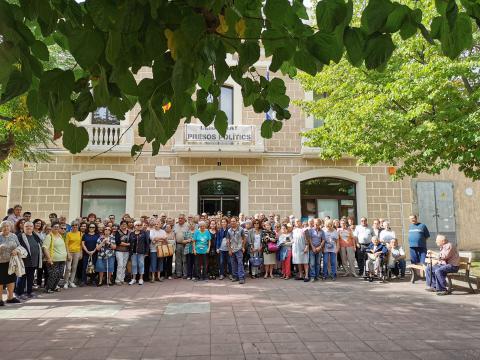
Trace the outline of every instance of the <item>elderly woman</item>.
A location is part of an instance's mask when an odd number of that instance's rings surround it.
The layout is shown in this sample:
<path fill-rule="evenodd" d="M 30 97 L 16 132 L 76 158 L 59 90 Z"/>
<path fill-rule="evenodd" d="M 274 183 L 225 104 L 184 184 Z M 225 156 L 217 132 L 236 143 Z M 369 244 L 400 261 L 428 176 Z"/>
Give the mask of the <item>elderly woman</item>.
<path fill-rule="evenodd" d="M 16 290 L 17 296 L 24 299 L 33 297 L 33 286 L 35 270 L 39 267 L 42 267 L 42 241 L 33 230 L 34 226 L 32 222 L 26 222 L 24 226 L 24 232 L 20 234 L 17 234 L 18 240 L 20 244 L 27 252 L 27 256 L 23 258 L 25 269 L 25 275 L 18 279 Z M 26 290 L 26 294 L 24 294 Z"/>
<path fill-rule="evenodd" d="M 195 257 L 195 265 L 196 273 L 195 277 L 199 280 L 207 280 L 207 254 L 209 253 L 210 247 L 211 235 L 209 231 L 207 230 L 205 221 L 199 221 L 199 229 L 195 230 L 193 237 L 193 250 Z"/>
<path fill-rule="evenodd" d="M 104 273 L 107 273 L 107 278 L 106 282 L 108 285 L 112 285 L 112 281 L 111 277 L 113 273 L 114 269 L 115 259 L 115 253 L 116 245 L 114 236 L 111 233 L 111 227 L 105 227 L 103 234 L 99 237 L 97 241 L 96 250 L 98 254 L 96 265 L 96 270 L 99 274 L 99 279 L 98 286 L 103 286 L 103 281 Z"/>
<path fill-rule="evenodd" d="M 144 271 L 144 259 L 149 249 L 149 234 L 142 229 L 143 225 L 141 221 L 134 221 L 134 231 L 130 232 L 129 237 L 130 251 L 131 257 L 132 275 L 132 279 L 129 283 L 130 286 L 136 283 L 136 276 L 139 275 L 138 285 L 143 285 L 144 281 L 143 279 Z"/>
<path fill-rule="evenodd" d="M 166 241 L 167 235 L 165 231 L 161 227 L 161 220 L 157 219 L 159 220 L 154 220 L 152 224 L 154 226 L 149 230 L 150 244 L 150 274 L 151 272 L 150 281 L 152 284 L 155 280 L 155 275 L 157 275 L 157 281 L 161 281 L 161 274 L 163 267 L 164 259 L 157 256 L 157 246 L 162 245 L 167 243 Z"/>
<path fill-rule="evenodd" d="M 43 249 L 46 260 L 47 266 L 48 277 L 45 289 L 48 294 L 59 290 L 58 284 L 63 275 L 67 258 L 67 249 L 63 238 L 60 232 L 60 224 L 57 223 L 52 224 L 52 229 L 51 234 L 47 235 L 43 243 Z"/>
<path fill-rule="evenodd" d="M 292 225 L 289 223 L 281 225 L 281 232 L 278 238 L 278 245 L 281 246 L 280 253 L 280 258 L 281 262 L 282 272 L 283 279 L 288 280 L 291 276 L 291 269 L 292 247 Z"/>
<path fill-rule="evenodd" d="M 272 279 L 274 278 L 273 274 L 273 270 L 276 263 L 276 252 L 269 250 L 268 243 L 272 243 L 276 244 L 277 240 L 275 233 L 272 229 L 272 224 L 268 221 L 264 223 L 264 230 L 262 233 L 262 246 L 265 270 L 264 278 L 266 279 L 269 275 Z"/>
<path fill-rule="evenodd" d="M 323 278 L 325 281 L 329 275 L 334 282 L 336 280 L 336 276 L 337 264 L 336 260 L 339 249 L 338 242 L 339 244 L 339 236 L 336 230 L 333 228 L 333 220 L 329 219 L 325 221 L 325 228 L 324 232 L 325 236 L 325 240 L 322 241 L 323 255 Z M 330 264 L 330 272 L 329 270 L 329 266 Z"/>
<path fill-rule="evenodd" d="M 300 219 L 295 220 L 296 226 L 292 233 L 292 256 L 293 264 L 297 265 L 298 273 L 297 280 L 304 280 L 304 282 L 309 282 L 309 273 L 308 269 L 309 257 L 309 241 L 310 237 L 307 238 Z"/>
<path fill-rule="evenodd" d="M 258 278 L 259 270 L 260 267 L 252 264 L 255 260 L 262 257 L 262 244 L 263 230 L 261 225 L 261 221 L 257 219 L 252 221 L 253 228 L 249 230 L 247 237 L 247 241 L 249 248 L 250 255 L 249 260 L 251 267 L 251 278 Z"/>
<path fill-rule="evenodd" d="M 172 278 L 173 272 L 173 254 L 170 256 L 164 257 L 163 262 L 163 269 L 165 278 L 169 280 L 174 279 Z M 174 231 L 173 230 L 174 226 L 172 226 L 168 221 L 164 229 L 166 233 L 166 243 L 169 245 L 173 246 L 173 253 L 176 253 L 175 252 L 176 240 L 176 236 Z"/>
<path fill-rule="evenodd" d="M 82 233 L 79 229 L 79 222 L 73 222 L 71 226 L 71 231 L 65 234 L 65 243 L 67 247 L 68 254 L 67 259 L 66 269 L 64 278 L 65 280 L 64 288 L 67 289 L 68 287 L 75 288 L 76 286 L 74 282 L 78 264 L 82 256 Z"/>
<path fill-rule="evenodd" d="M 211 236 L 210 243 L 210 249 L 208 255 L 208 274 L 210 280 L 215 280 L 218 275 L 219 270 L 218 263 L 218 258 L 216 246 L 217 228 L 217 223 L 215 219 L 211 219 L 213 220 L 209 220 L 209 227 L 208 231 L 209 231 Z"/>
<path fill-rule="evenodd" d="M 88 277 L 86 272 L 90 257 L 94 265 L 96 262 L 97 254 L 96 247 L 97 241 L 99 237 L 99 233 L 98 233 L 96 224 L 92 222 L 88 226 L 87 231 L 82 237 L 83 260 L 82 267 L 82 286 L 87 284 Z M 93 279 L 91 279 L 91 283 L 93 286 L 94 282 Z M 89 276 L 92 278 L 94 276 Z"/>
<path fill-rule="evenodd" d="M 126 220 L 121 220 L 119 228 L 115 234 L 116 248 L 116 258 L 117 262 L 116 277 L 115 283 L 118 285 L 124 284 L 126 267 L 129 257 L 129 249 L 130 245 L 128 241 L 129 235 L 128 224 Z"/>
<path fill-rule="evenodd" d="M 366 252 L 368 256 L 366 264 L 367 269 L 369 273 L 370 277 L 374 274 L 378 277 L 382 277 L 382 271 L 381 264 L 388 251 L 387 247 L 383 244 L 382 244 L 377 236 L 372 236 L 372 240 L 371 244 L 367 248 Z"/>
<path fill-rule="evenodd" d="M 342 263 L 345 269 L 345 273 L 344 276 L 348 276 L 359 277 L 356 273 L 355 266 L 355 259 L 356 243 L 355 239 L 353 235 L 353 231 L 348 227 L 346 220 L 342 219 L 340 222 L 340 227 L 337 231 L 339 236 L 339 242 L 340 252 Z"/>
<path fill-rule="evenodd" d="M 7 303 L 20 303 L 20 300 L 14 297 L 14 290 L 16 278 L 15 274 L 8 275 L 9 264 L 11 256 L 15 256 L 19 254 L 20 250 L 20 244 L 16 235 L 11 232 L 12 224 L 10 221 L 2 221 L 0 224 L 0 290 L 5 285 L 7 289 Z M 0 306 L 4 306 L 3 300 L 0 296 Z"/>

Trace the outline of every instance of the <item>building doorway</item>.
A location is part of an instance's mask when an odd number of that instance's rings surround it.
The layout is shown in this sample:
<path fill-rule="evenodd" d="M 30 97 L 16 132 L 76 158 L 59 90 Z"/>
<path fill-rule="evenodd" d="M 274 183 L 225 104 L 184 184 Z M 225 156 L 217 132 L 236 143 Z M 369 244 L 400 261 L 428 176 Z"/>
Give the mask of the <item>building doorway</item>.
<path fill-rule="evenodd" d="M 302 220 L 310 218 L 323 218 L 327 216 L 333 219 L 338 219 L 344 216 L 349 217 L 353 217 L 357 222 L 356 183 L 344 179 L 325 177 L 319 177 L 302 181 L 300 184 Z"/>
<path fill-rule="evenodd" d="M 240 212 L 240 182 L 227 179 L 220 179 L 209 179 L 198 182 L 198 208 L 200 213 L 206 213 L 209 215 L 214 215 L 220 211 L 227 216 L 237 216 Z"/>

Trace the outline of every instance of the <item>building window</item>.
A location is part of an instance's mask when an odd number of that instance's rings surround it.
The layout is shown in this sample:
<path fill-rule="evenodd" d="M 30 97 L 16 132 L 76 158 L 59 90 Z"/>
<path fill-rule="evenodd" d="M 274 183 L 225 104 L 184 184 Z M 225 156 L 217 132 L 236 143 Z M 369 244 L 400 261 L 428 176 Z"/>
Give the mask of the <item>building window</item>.
<path fill-rule="evenodd" d="M 224 215 L 229 216 L 238 215 L 240 211 L 240 182 L 234 180 L 224 179 L 209 179 L 198 182 L 198 208 L 201 213 L 206 213 L 209 215 L 214 215 L 221 211 Z"/>
<path fill-rule="evenodd" d="M 118 118 L 110 112 L 110 110 L 106 107 L 101 107 L 96 110 L 95 110 L 92 115 L 92 124 L 99 125 L 120 125 L 120 122 Z"/>
<path fill-rule="evenodd" d="M 234 125 L 234 106 L 233 87 L 227 86 L 221 86 L 221 94 L 219 100 L 219 106 L 220 110 L 224 111 L 227 117 L 228 125 Z M 208 102 L 212 102 L 213 98 L 210 94 L 207 99 Z"/>
<path fill-rule="evenodd" d="M 302 213 L 302 218 L 323 218 L 329 215 L 332 219 L 344 217 L 353 217 L 356 221 L 356 184 L 347 180 L 335 178 L 320 177 L 306 180 L 301 182 L 300 186 Z"/>
<path fill-rule="evenodd" d="M 81 209 L 81 216 L 84 217 L 91 213 L 95 213 L 99 217 L 104 218 L 112 214 L 118 219 L 125 213 L 126 207 L 126 182 L 124 181 L 112 179 L 95 179 L 82 182 Z"/>

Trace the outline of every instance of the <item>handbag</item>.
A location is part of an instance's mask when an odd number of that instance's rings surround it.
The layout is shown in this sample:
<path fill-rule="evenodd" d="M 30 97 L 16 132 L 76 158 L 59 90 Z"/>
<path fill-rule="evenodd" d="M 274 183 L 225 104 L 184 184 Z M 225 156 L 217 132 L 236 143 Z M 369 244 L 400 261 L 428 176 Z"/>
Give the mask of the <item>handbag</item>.
<path fill-rule="evenodd" d="M 278 247 L 277 243 L 272 242 L 268 242 L 267 247 L 269 252 L 274 253 L 278 251 L 279 249 L 279 245 Z"/>
<path fill-rule="evenodd" d="M 95 268 L 93 262 L 92 256 L 90 254 L 87 265 L 86 272 L 87 275 L 91 275 L 95 273 Z"/>
<path fill-rule="evenodd" d="M 263 265 L 263 257 L 257 256 L 251 256 L 249 260 L 251 266 L 256 267 L 261 267 L 259 266 Z"/>
<path fill-rule="evenodd" d="M 174 250 L 174 248 L 172 244 L 168 244 L 164 245 L 158 245 L 157 248 L 157 257 L 161 258 L 166 257 L 173 256 Z"/>

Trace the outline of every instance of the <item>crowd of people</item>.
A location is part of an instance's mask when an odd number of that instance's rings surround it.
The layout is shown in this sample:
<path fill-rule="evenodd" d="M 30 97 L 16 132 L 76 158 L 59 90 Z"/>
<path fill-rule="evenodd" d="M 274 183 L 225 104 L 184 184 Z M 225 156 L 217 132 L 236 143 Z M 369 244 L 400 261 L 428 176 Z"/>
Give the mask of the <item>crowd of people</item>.
<path fill-rule="evenodd" d="M 271 279 L 280 278 L 286 280 L 293 279 L 311 282 L 337 278 L 337 269 L 342 269 L 342 276 L 381 276 L 387 272 L 394 278 L 404 278 L 406 266 L 405 252 L 386 219 L 374 219 L 371 227 L 363 216 L 357 226 L 353 218 L 332 219 L 328 217 L 303 221 L 292 216 L 282 218 L 275 214 L 266 215 L 262 213 L 249 217 L 243 215 L 227 217 L 220 213 L 210 216 L 206 214 L 185 216 L 181 213 L 176 219 L 163 213 L 134 219 L 128 213 L 117 219 L 114 214 L 103 219 L 92 213 L 67 224 L 66 217 L 51 213 L 48 221 L 32 217 L 31 213 L 16 204 L 0 224 L 0 284 L 7 289 L 7 303 L 18 303 L 36 296 L 34 292 L 41 289 L 48 293 L 79 286 L 128 285 L 143 285 L 144 281 L 159 282 L 175 278 L 194 281 L 227 280 L 244 284 L 247 277 Z M 427 255 L 426 240 L 430 235 L 425 225 L 418 222 L 416 216 L 412 214 L 409 232 L 411 263 L 424 263 Z M 440 294 L 446 291 L 444 282 L 435 278 L 443 276 L 441 265 L 455 249 L 450 245 L 449 250 L 428 280 L 430 288 Z M 455 264 L 449 263 L 448 272 L 455 272 Z M 440 247 L 449 242 L 443 236 Z"/>

